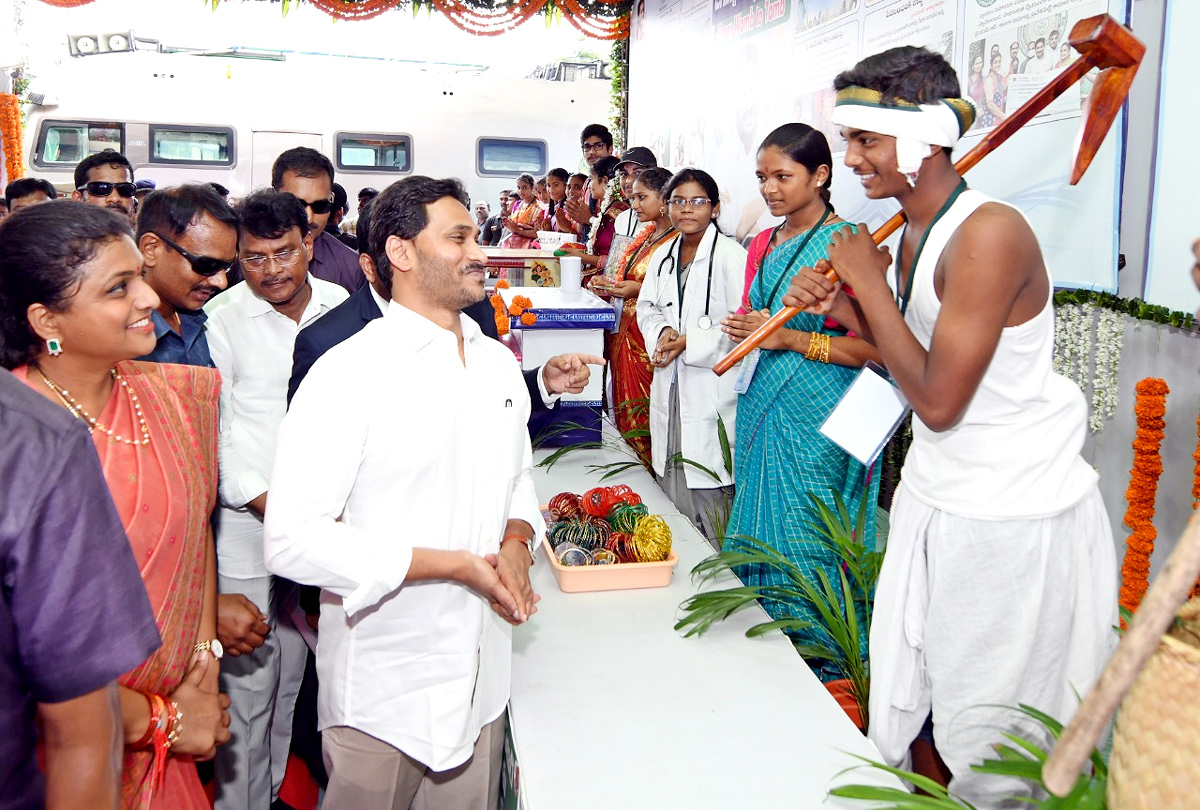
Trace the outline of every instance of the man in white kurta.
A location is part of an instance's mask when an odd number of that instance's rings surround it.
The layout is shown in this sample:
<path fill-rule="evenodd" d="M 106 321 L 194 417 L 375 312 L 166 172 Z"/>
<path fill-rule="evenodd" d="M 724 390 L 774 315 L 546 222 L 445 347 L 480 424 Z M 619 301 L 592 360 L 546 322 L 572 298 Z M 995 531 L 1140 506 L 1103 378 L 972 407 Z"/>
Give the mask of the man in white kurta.
<path fill-rule="evenodd" d="M 392 277 L 392 301 L 386 313 L 318 359 L 295 396 L 280 433 L 266 523 L 266 562 L 270 571 L 322 589 L 318 652 L 319 720 L 330 781 L 325 808 L 469 808 L 495 805 L 511 670 L 511 625 L 525 621 L 537 608 L 527 571 L 544 528 L 530 474 L 531 450 L 525 426 L 531 403 L 515 357 L 458 310 L 483 296 L 484 257 L 475 240 L 477 230 L 458 181 L 412 177 L 392 185 L 375 200 L 372 240 Z"/>
<path fill-rule="evenodd" d="M 295 587 L 272 578 L 263 564 L 263 518 L 278 428 L 286 409 L 286 392 L 296 334 L 349 296 L 340 286 L 313 277 L 308 269 L 313 244 L 304 207 L 293 195 L 262 189 L 247 197 L 236 207 L 240 219 L 239 256 L 246 279 L 211 300 L 205 307 L 207 336 L 212 358 L 222 377 L 220 400 L 220 511 L 216 534 L 218 581 L 218 632 L 230 655 L 221 668 L 221 687 L 230 697 L 231 741 L 216 754 L 216 810 L 269 807 L 283 782 L 290 745 L 293 711 L 303 677 L 308 648 L 289 615 L 296 601 Z"/>
<path fill-rule="evenodd" d="M 876 591 L 870 638 L 869 736 L 889 764 L 913 763 L 914 770 L 948 782 L 951 793 L 980 810 L 1024 808 L 1035 788 L 1022 780 L 979 774 L 971 766 L 995 757 L 994 745 L 1014 733 L 1048 747 L 1050 735 L 1015 710 L 1028 705 L 1066 723 L 1101 670 L 1115 643 L 1117 580 L 1113 538 L 1094 471 L 1081 456 L 1087 411 L 1079 388 L 1053 372 L 1053 287 L 1034 232 L 1020 211 L 968 188 L 950 160 L 951 149 L 974 120 L 974 107 L 960 96 L 959 78 L 940 55 L 906 45 L 867 58 L 835 79 L 837 98 L 833 119 L 847 141 L 846 161 L 870 199 L 896 198 L 909 220 L 893 255 L 875 245 L 865 226 L 833 234 L 827 261 L 856 296 L 843 296 L 826 276 L 823 261 L 794 278 L 785 303 L 805 307 L 821 301 L 836 319 L 878 347 L 897 386 L 913 408 L 913 438 L 893 504 L 888 545 Z"/>

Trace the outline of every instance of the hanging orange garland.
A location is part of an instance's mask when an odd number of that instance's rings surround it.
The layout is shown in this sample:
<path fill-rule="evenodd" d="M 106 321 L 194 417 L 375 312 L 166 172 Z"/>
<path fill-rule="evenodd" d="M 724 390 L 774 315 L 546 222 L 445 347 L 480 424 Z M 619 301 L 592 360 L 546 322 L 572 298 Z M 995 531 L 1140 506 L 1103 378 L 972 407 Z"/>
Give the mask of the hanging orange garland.
<path fill-rule="evenodd" d="M 1137 384 L 1135 410 L 1137 429 L 1133 444 L 1134 456 L 1129 487 L 1126 493 L 1128 507 L 1123 521 L 1132 531 L 1127 540 L 1127 548 L 1122 567 L 1120 605 L 1131 612 L 1136 610 L 1146 591 L 1152 555 L 1157 534 L 1153 522 L 1157 484 L 1162 471 L 1160 449 L 1165 427 L 1165 399 L 1170 390 L 1164 380 L 1157 378 L 1145 378 Z"/>
<path fill-rule="evenodd" d="M 1197 448 L 1192 457 L 1195 463 L 1193 477 L 1192 493 L 1193 499 L 1193 511 L 1200 505 L 1200 440 L 1199 438 Z M 1192 598 L 1200 597 L 1200 580 L 1198 580 L 1192 592 Z M 1198 436 L 1200 434 L 1200 417 L 1197 421 Z"/>
<path fill-rule="evenodd" d="M 322 11 L 337 18 L 347 20 L 366 20 L 377 16 L 401 4 L 402 0 L 358 0 L 354 2 L 347 0 L 308 0 L 308 2 Z"/>
<path fill-rule="evenodd" d="M 1200 505 L 1200 440 L 1199 438 L 1197 448 L 1192 457 L 1195 463 L 1193 478 L 1192 494 L 1193 498 L 1193 511 Z M 1198 436 L 1200 434 L 1200 418 L 1197 419 Z"/>
<path fill-rule="evenodd" d="M 515 0 L 511 4 L 495 7 L 486 11 L 455 0 L 432 0 L 434 7 L 445 15 L 451 22 L 464 31 L 482 36 L 495 36 L 505 33 L 522 24 L 544 9 L 547 0 Z"/>
<path fill-rule="evenodd" d="M 3 150 L 7 183 L 23 177 L 23 152 L 21 114 L 19 100 L 15 94 L 0 94 L 0 142 Z"/>

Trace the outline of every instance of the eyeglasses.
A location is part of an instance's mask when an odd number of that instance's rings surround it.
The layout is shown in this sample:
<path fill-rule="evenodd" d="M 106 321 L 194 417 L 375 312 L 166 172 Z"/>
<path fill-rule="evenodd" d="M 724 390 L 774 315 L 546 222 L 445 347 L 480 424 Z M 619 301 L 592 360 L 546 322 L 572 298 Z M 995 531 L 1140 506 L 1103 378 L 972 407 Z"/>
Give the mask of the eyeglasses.
<path fill-rule="evenodd" d="M 703 197 L 687 198 L 672 197 L 667 201 L 669 206 L 677 208 L 692 208 L 697 209 L 702 208 L 710 204 L 712 200 Z"/>
<path fill-rule="evenodd" d="M 98 197 L 108 197 L 115 188 L 120 197 L 131 198 L 135 195 L 136 188 L 135 184 L 131 182 L 126 182 L 114 183 L 99 181 L 91 181 L 75 189 L 81 193 L 85 192 L 91 196 Z"/>
<path fill-rule="evenodd" d="M 583 143 L 581 146 L 583 152 L 599 151 L 605 148 L 605 144 L 601 141 L 591 142 Z"/>
<path fill-rule="evenodd" d="M 306 201 L 299 198 L 301 203 L 312 210 L 314 214 L 321 215 L 329 213 L 333 207 L 333 202 L 329 199 L 310 201 Z"/>
<path fill-rule="evenodd" d="M 244 270 L 259 272 L 264 270 L 269 262 L 273 261 L 282 269 L 289 268 L 297 264 L 303 251 L 296 249 L 290 249 L 267 255 L 255 255 L 245 256 L 239 259 Z"/>
<path fill-rule="evenodd" d="M 230 271 L 238 258 L 226 260 L 207 256 L 200 256 L 194 255 L 184 249 L 179 245 L 156 232 L 149 231 L 155 236 L 179 254 L 189 262 L 193 271 L 199 275 L 209 277 L 219 273 Z"/>

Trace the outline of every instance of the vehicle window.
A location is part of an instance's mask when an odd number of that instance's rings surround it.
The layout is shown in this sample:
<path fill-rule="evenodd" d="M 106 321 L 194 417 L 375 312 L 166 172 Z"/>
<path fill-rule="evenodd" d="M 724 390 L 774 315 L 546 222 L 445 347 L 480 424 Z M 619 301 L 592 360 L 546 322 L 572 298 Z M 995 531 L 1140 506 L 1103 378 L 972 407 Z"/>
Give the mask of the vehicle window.
<path fill-rule="evenodd" d="M 390 172 L 402 173 L 411 171 L 412 161 L 412 139 L 409 135 L 349 133 L 337 133 L 337 166 L 338 170 L 355 171 Z"/>
<path fill-rule="evenodd" d="M 42 121 L 40 129 L 36 154 L 33 162 L 35 166 L 50 167 L 73 167 L 86 157 L 110 148 L 124 153 L 124 129 L 122 124 L 109 122 L 88 122 Z"/>
<path fill-rule="evenodd" d="M 231 166 L 234 162 L 234 131 L 227 127 L 182 127 L 163 125 L 150 125 L 150 163 Z"/>
<path fill-rule="evenodd" d="M 539 177 L 547 171 L 547 145 L 545 141 L 537 140 L 525 140 L 489 137 L 484 137 L 477 140 L 477 173 L 483 176 L 498 175 L 509 176 L 522 173 L 529 173 Z"/>

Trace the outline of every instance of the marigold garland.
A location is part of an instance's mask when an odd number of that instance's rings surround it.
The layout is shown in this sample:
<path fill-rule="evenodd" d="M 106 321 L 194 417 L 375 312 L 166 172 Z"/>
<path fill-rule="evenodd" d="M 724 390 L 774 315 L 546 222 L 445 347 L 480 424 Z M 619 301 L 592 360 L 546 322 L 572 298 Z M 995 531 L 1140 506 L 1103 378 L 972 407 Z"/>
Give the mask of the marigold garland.
<path fill-rule="evenodd" d="M 1192 494 L 1193 496 L 1193 511 L 1200 505 L 1200 438 L 1198 438 L 1198 443 L 1197 448 L 1192 457 L 1195 463 L 1193 478 Z M 1200 580 L 1198 580 L 1192 592 L 1192 598 L 1200 597 Z M 1200 418 L 1198 418 L 1197 423 L 1198 436 L 1200 436 Z"/>
<path fill-rule="evenodd" d="M 1195 510 L 1200 504 L 1200 438 L 1196 450 L 1192 456 L 1195 462 L 1192 491 L 1193 499 L 1193 509 Z M 1197 421 L 1198 436 L 1200 436 L 1200 417 Z"/>
<path fill-rule="evenodd" d="M 537 321 L 537 314 L 531 310 L 532 302 L 526 295 L 515 295 L 507 308 L 499 291 L 510 288 L 510 284 L 504 279 L 497 281 L 491 300 L 498 335 L 502 336 L 510 333 L 510 317 L 519 318 L 519 322 L 525 326 L 533 326 Z"/>
<path fill-rule="evenodd" d="M 610 41 L 627 38 L 630 26 L 630 0 L 496 0 L 490 4 L 481 0 L 306 0 L 313 6 L 335 18 L 354 21 L 371 19 L 393 9 L 411 7 L 414 13 L 422 6 L 436 9 L 461 30 L 480 36 L 498 36 L 514 29 L 540 14 L 545 15 L 548 22 L 557 17 L 564 19 L 577 30 L 591 37 Z M 51 5 L 66 7 L 81 5 L 94 0 L 41 0 Z"/>
<path fill-rule="evenodd" d="M 1127 539 L 1127 548 L 1122 567 L 1120 605 L 1132 612 L 1139 606 L 1147 588 L 1151 559 L 1157 534 L 1153 522 L 1157 484 L 1162 471 L 1160 448 L 1165 426 L 1165 402 L 1169 389 L 1165 381 L 1159 378 L 1145 378 L 1136 385 L 1135 413 L 1137 426 L 1136 436 L 1133 442 L 1134 456 L 1129 487 L 1126 492 L 1128 506 L 1123 523 L 1133 531 Z"/>
<path fill-rule="evenodd" d="M 7 183 L 23 177 L 23 152 L 20 104 L 17 96 L 13 94 L 0 94 L 0 144 L 4 155 Z"/>

